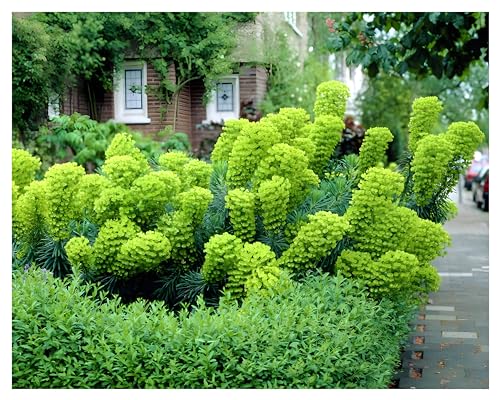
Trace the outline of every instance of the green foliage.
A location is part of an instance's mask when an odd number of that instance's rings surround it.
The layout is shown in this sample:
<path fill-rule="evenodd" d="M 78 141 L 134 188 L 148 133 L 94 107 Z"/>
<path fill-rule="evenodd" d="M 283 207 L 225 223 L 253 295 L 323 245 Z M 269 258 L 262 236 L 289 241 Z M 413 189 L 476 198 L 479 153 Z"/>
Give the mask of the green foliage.
<path fill-rule="evenodd" d="M 32 156 L 29 152 L 19 149 L 12 149 L 12 179 L 16 186 L 18 190 L 21 194 L 27 186 L 35 179 L 35 175 L 37 171 L 40 167 L 41 163 L 40 158 Z"/>
<path fill-rule="evenodd" d="M 284 268 L 295 270 L 313 269 L 318 261 L 325 257 L 330 250 L 335 247 L 336 243 L 340 240 L 348 229 L 349 223 L 343 218 L 335 214 L 325 211 L 321 211 L 309 216 L 308 222 L 301 227 L 293 241 L 289 249 L 285 251 L 279 261 Z"/>
<path fill-rule="evenodd" d="M 70 65 L 70 52 L 66 49 L 64 38 L 56 31 L 52 34 L 47 30 L 45 25 L 30 18 L 19 18 L 13 15 L 12 23 L 12 126 L 17 138 L 23 142 L 29 140 L 31 135 L 45 119 L 47 115 L 47 106 L 49 99 L 55 95 L 61 95 L 69 78 L 68 74 Z"/>
<path fill-rule="evenodd" d="M 375 167 L 380 163 L 384 164 L 386 159 L 386 152 L 388 147 L 388 143 L 392 141 L 393 136 L 389 129 L 385 128 L 370 128 L 365 133 L 364 139 L 360 149 L 359 158 L 359 170 L 362 174 L 371 167 Z"/>
<path fill-rule="evenodd" d="M 349 98 L 349 88 L 344 83 L 337 81 L 330 81 L 319 84 L 316 90 L 316 99 L 314 107 L 314 112 L 316 117 L 327 116 L 337 117 L 343 120 L 345 112 L 347 99 Z"/>
<path fill-rule="evenodd" d="M 245 242 L 252 242 L 254 239 L 256 231 L 255 224 L 255 195 L 247 190 L 238 189 L 234 189 L 229 191 L 225 199 L 226 205 L 229 210 L 229 213 L 232 227 L 235 235 Z"/>
<path fill-rule="evenodd" d="M 433 75 L 439 78 L 445 76 L 449 78 L 462 76 L 476 60 L 488 60 L 488 13 L 470 12 L 463 13 L 441 12 L 420 13 L 406 12 L 382 12 L 369 14 L 357 12 L 348 14 L 332 28 L 328 44 L 331 51 L 336 52 L 343 49 L 349 49 L 348 64 L 362 65 L 371 78 L 382 72 L 393 72 L 403 75 L 408 71 L 420 77 Z M 448 35 L 442 34 L 444 29 Z"/>
<path fill-rule="evenodd" d="M 82 286 L 75 280 L 64 282 L 36 269 L 25 274 L 17 272 L 13 278 L 13 321 L 12 330 L 13 352 L 13 388 L 314 388 L 387 388 L 400 356 L 400 347 L 409 332 L 408 324 L 414 308 L 384 300 L 379 304 L 369 299 L 364 291 L 350 281 L 336 277 L 320 276 L 309 278 L 304 283 L 290 285 L 281 292 L 264 299 L 260 293 L 250 296 L 240 307 L 232 301 L 224 301 L 216 311 L 201 303 L 192 314 L 182 310 L 177 317 L 159 304 L 142 301 L 127 305 L 120 304 L 117 299 L 102 300 L 93 286 Z"/>

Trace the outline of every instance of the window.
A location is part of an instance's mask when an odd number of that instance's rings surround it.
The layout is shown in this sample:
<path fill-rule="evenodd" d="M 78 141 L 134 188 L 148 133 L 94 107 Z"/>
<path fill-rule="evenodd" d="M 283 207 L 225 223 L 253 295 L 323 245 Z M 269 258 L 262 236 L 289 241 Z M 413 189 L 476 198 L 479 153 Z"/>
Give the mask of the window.
<path fill-rule="evenodd" d="M 123 70 L 115 76 L 114 109 L 114 121 L 132 124 L 139 124 L 150 123 L 150 119 L 147 112 L 147 96 L 145 92 L 145 87 L 147 80 L 147 73 L 146 64 L 141 61 L 125 61 Z"/>
<path fill-rule="evenodd" d="M 216 88 L 217 106 L 217 112 L 229 111 L 233 111 L 234 107 L 233 94 L 234 89 L 233 86 L 233 82 L 228 82 L 224 83 L 218 83 Z"/>
<path fill-rule="evenodd" d="M 288 22 L 297 35 L 299 35 L 301 37 L 303 36 L 302 32 L 298 29 L 297 24 L 297 12 L 284 12 L 284 18 L 286 22 Z"/>
<path fill-rule="evenodd" d="M 239 110 L 240 106 L 239 101 L 239 79 L 238 75 L 231 75 L 219 79 L 216 84 L 210 100 L 207 104 L 207 118 L 206 122 L 216 122 L 218 123 L 230 119 L 235 119 L 239 118 Z"/>
<path fill-rule="evenodd" d="M 53 95 L 49 97 L 48 106 L 48 116 L 49 120 L 50 120 L 55 117 L 59 117 L 60 115 L 60 99 L 58 95 L 54 94 Z"/>

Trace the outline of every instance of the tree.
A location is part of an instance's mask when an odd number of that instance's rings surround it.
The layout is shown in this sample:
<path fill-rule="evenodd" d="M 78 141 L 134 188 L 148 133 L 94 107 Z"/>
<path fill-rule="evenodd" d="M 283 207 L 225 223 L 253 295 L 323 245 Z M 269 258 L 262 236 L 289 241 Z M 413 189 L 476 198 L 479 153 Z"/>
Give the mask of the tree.
<path fill-rule="evenodd" d="M 435 12 L 428 13 L 349 13 L 336 23 L 329 21 L 331 35 L 328 40 L 328 46 L 333 52 L 349 48 L 350 52 L 347 63 L 363 65 L 371 78 L 380 72 L 404 74 L 408 71 L 419 77 L 433 75 L 439 78 L 461 76 L 475 61 L 482 60 L 488 62 L 488 13 L 467 13 Z"/>
<path fill-rule="evenodd" d="M 235 43 L 234 27 L 236 23 L 254 19 L 256 13 L 71 13 L 37 13 L 22 20 L 14 16 L 13 23 L 13 89 L 14 127 L 26 130 L 25 121 L 31 121 L 30 129 L 35 129 L 46 115 L 48 97 L 51 92 L 62 95 L 65 87 L 76 81 L 82 81 L 85 85 L 90 106 L 91 119 L 99 119 L 98 100 L 107 91 L 113 90 L 113 75 L 122 68 L 126 54 L 152 63 L 161 78 L 158 86 L 147 88 L 169 105 L 187 83 L 195 79 L 203 79 L 208 95 L 218 75 L 231 72 L 235 64 L 230 55 Z M 171 82 L 169 78 L 169 67 L 173 62 L 176 72 L 176 82 Z"/>

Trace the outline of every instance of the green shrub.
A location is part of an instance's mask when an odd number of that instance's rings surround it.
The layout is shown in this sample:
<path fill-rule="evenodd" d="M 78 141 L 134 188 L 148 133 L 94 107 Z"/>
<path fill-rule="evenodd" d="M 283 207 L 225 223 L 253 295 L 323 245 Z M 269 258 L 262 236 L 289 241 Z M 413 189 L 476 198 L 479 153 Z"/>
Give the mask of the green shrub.
<path fill-rule="evenodd" d="M 117 299 L 103 300 L 98 297 L 96 289 L 90 286 L 81 286 L 76 280 L 66 281 L 55 279 L 48 273 L 34 268 L 27 273 L 16 273 L 13 278 L 12 373 L 14 388 L 386 388 L 399 361 L 400 347 L 408 332 L 408 322 L 413 312 L 410 307 L 385 300 L 380 303 L 373 302 L 355 283 L 338 277 L 322 276 L 310 277 L 302 283 L 285 286 L 272 296 L 250 295 L 241 306 L 225 299 L 216 310 L 201 304 L 191 313 L 182 310 L 177 317 L 158 303 L 137 302 L 123 306 Z"/>

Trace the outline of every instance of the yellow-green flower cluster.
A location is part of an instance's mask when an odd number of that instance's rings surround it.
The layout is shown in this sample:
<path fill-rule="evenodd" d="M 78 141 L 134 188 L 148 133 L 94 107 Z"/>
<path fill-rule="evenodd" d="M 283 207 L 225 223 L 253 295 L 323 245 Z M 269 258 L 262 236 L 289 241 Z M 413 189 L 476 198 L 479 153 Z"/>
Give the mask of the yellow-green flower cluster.
<path fill-rule="evenodd" d="M 359 157 L 359 171 L 362 173 L 369 169 L 368 168 L 377 166 L 380 163 L 384 164 L 389 142 L 393 141 L 393 136 L 388 128 L 378 127 L 371 128 L 366 131 L 360 150 Z"/>
<path fill-rule="evenodd" d="M 273 125 L 269 123 L 260 122 L 251 124 L 244 128 L 234 143 L 233 148 L 229 157 L 227 179 L 228 186 L 232 188 L 245 187 L 246 183 L 251 179 L 255 171 L 261 160 L 265 158 L 269 149 L 281 140 L 281 135 Z"/>
<path fill-rule="evenodd" d="M 45 181 L 34 181 L 25 188 L 25 192 L 18 197 L 13 207 L 13 230 L 15 239 L 27 243 L 32 243 L 36 236 L 37 231 L 43 227 L 46 221 L 47 215 L 47 207 L 45 185 Z"/>
<path fill-rule="evenodd" d="M 101 227 L 97 237 L 93 246 L 94 264 L 90 269 L 98 274 L 108 273 L 120 277 L 127 275 L 129 269 L 124 269 L 118 261 L 118 257 L 121 247 L 125 243 L 131 238 L 135 237 L 140 231 L 139 227 L 127 218 L 115 220 L 109 220 Z M 68 244 L 73 240 L 71 239 Z"/>
<path fill-rule="evenodd" d="M 278 262 L 272 262 L 266 265 L 255 268 L 245 283 L 245 293 L 256 292 L 264 296 L 269 296 L 271 291 L 280 290 L 279 285 L 284 281 L 290 285 L 290 280 L 285 271 L 278 266 Z"/>
<path fill-rule="evenodd" d="M 277 233 L 284 228 L 290 203 L 290 197 L 291 185 L 288 179 L 274 175 L 271 179 L 263 181 L 258 188 L 258 192 L 259 206 L 266 231 L 270 232 Z"/>
<path fill-rule="evenodd" d="M 241 133 L 244 128 L 251 123 L 246 119 L 239 119 L 237 120 L 231 120 L 225 121 L 221 134 L 217 141 L 211 154 L 211 161 L 214 162 L 219 161 L 228 160 L 234 144 L 237 138 Z"/>
<path fill-rule="evenodd" d="M 94 264 L 94 255 L 93 250 L 88 239 L 84 237 L 74 237 L 69 240 L 65 246 L 66 253 L 71 265 L 78 267 L 82 267 L 86 269 L 91 269 Z"/>
<path fill-rule="evenodd" d="M 453 156 L 453 150 L 451 145 L 444 135 L 430 135 L 421 139 L 414 154 L 411 167 L 414 182 L 413 189 L 415 196 L 417 205 L 425 205 L 433 197 L 434 193 L 440 189 L 440 185 L 445 179 L 448 173 L 449 165 Z"/>
<path fill-rule="evenodd" d="M 440 224 L 419 218 L 415 211 L 397 205 L 395 201 L 403 191 L 403 176 L 384 168 L 375 167 L 369 169 L 362 177 L 358 190 L 353 193 L 351 204 L 345 215 L 351 226 L 349 234 L 353 241 L 353 253 L 342 254 L 337 268 L 348 272 L 351 276 L 365 280 L 373 292 L 377 295 L 402 293 L 406 290 L 409 297 L 420 292 L 425 293 L 428 288 L 433 288 L 438 281 L 437 272 L 428 262 L 443 253 L 444 249 L 450 242 L 449 236 Z M 387 280 L 386 276 L 392 276 L 394 280 Z M 425 273 L 419 272 L 423 268 Z"/>
<path fill-rule="evenodd" d="M 162 233 L 169 239 L 171 246 L 171 254 L 170 258 L 175 266 L 182 270 L 186 270 L 195 262 L 195 246 L 194 235 L 193 216 L 183 211 L 179 210 L 171 214 L 165 214 L 157 221 L 157 231 Z"/>
<path fill-rule="evenodd" d="M 275 255 L 269 246 L 259 242 L 253 243 L 245 243 L 238 254 L 238 261 L 233 267 L 228 270 L 228 280 L 225 289 L 231 292 L 231 296 L 234 298 L 242 298 L 245 294 L 245 286 L 247 281 L 251 276 L 254 271 L 259 270 L 261 271 L 259 276 L 263 274 L 271 263 L 275 262 Z"/>
<path fill-rule="evenodd" d="M 142 224 L 151 224 L 164 213 L 166 204 L 172 200 L 179 190 L 180 185 L 180 181 L 176 174 L 170 171 L 154 171 L 140 177 L 133 181 L 130 192 L 125 195 L 130 197 L 129 205 L 132 207 L 128 209 L 128 216 L 137 223 Z"/>
<path fill-rule="evenodd" d="M 79 166 L 75 163 L 66 163 L 53 165 L 47 172 L 44 179 L 45 192 L 45 196 L 47 203 L 47 226 L 50 234 L 54 239 L 59 240 L 68 238 L 70 234 L 69 228 L 69 223 L 73 220 L 77 220 L 82 215 L 82 211 L 78 206 L 77 195 L 80 181 L 85 174 L 83 167 Z"/>
<path fill-rule="evenodd" d="M 316 100 L 314 106 L 314 113 L 316 118 L 327 115 L 330 116 L 337 117 L 343 120 L 346 108 L 346 103 L 349 96 L 349 88 L 344 83 L 337 81 L 327 81 L 329 82 L 324 82 L 319 85 L 316 90 Z"/>
<path fill-rule="evenodd" d="M 320 174 L 331 156 L 335 148 L 339 142 L 345 125 L 342 119 L 337 116 L 327 115 L 317 115 L 315 120 L 308 132 L 309 136 L 312 140 L 315 146 L 315 151 L 313 157 L 310 158 L 311 162 L 310 165 L 316 174 Z"/>
<path fill-rule="evenodd" d="M 229 214 L 234 233 L 238 237 L 244 241 L 249 242 L 253 241 L 256 233 L 255 220 L 255 195 L 249 191 L 244 189 L 234 189 L 229 191 L 225 198 L 226 206 L 229 210 Z"/>
<path fill-rule="evenodd" d="M 435 96 L 431 96 L 429 97 L 424 97 L 418 98 L 413 102 L 409 125 L 409 140 L 408 147 L 412 153 L 414 153 L 420 140 L 431 133 L 433 127 L 437 122 L 440 114 L 443 108 L 441 101 Z"/>
<path fill-rule="evenodd" d="M 455 122 L 450 124 L 446 132 L 442 135 L 450 143 L 453 150 L 453 159 L 461 161 L 461 167 L 466 168 L 472 159 L 474 152 L 484 140 L 485 136 L 484 134 L 474 122 Z"/>
<path fill-rule="evenodd" d="M 164 235 L 159 232 L 151 231 L 137 233 L 137 236 L 131 238 L 121 245 L 117 260 L 120 265 L 120 269 L 116 273 L 117 276 L 128 277 L 138 273 L 150 271 L 158 267 L 161 262 L 169 258 L 171 247 L 169 240 Z"/>
<path fill-rule="evenodd" d="M 210 179 L 212 172 L 212 165 L 204 161 L 193 159 L 187 163 L 184 167 L 180 176 L 182 181 L 186 184 L 184 185 L 188 187 L 198 186 L 204 188 L 208 188 L 210 183 Z"/>
<path fill-rule="evenodd" d="M 206 211 L 210 203 L 213 199 L 212 193 L 207 189 L 195 186 L 187 191 L 180 193 L 177 197 L 176 202 L 180 205 L 180 210 L 190 217 L 193 225 L 197 225 L 201 222 Z"/>
<path fill-rule="evenodd" d="M 110 181 L 114 185 L 127 189 L 129 189 L 133 181 L 150 171 L 149 166 L 145 165 L 140 161 L 129 155 L 119 155 L 107 158 L 102 168 L 105 175 Z"/>
<path fill-rule="evenodd" d="M 302 135 L 302 129 L 310 122 L 310 118 L 306 110 L 299 108 L 281 108 L 278 114 L 269 114 L 260 121 L 264 122 L 268 122 L 275 126 L 278 131 L 281 135 L 281 139 L 283 143 L 288 143 L 295 138 Z"/>
<path fill-rule="evenodd" d="M 228 271 L 235 267 L 239 260 L 239 255 L 243 245 L 242 241 L 237 237 L 226 232 L 222 234 L 212 236 L 208 242 L 204 245 L 205 256 L 205 260 L 201 269 L 201 273 L 204 280 L 209 283 L 215 283 L 222 280 L 227 275 Z"/>
<path fill-rule="evenodd" d="M 131 134 L 127 133 L 119 133 L 114 136 L 112 141 L 105 153 L 106 160 L 108 160 L 115 156 L 129 156 L 136 160 L 140 165 L 143 170 L 147 170 L 149 165 L 145 156 L 141 153 L 140 149 L 135 146 L 135 141 Z"/>
<path fill-rule="evenodd" d="M 39 157 L 32 156 L 28 151 L 20 149 L 12 149 L 12 178 L 13 182 L 17 185 L 19 192 L 22 193 L 27 186 L 34 180 L 36 173 L 40 167 L 41 163 Z"/>
<path fill-rule="evenodd" d="M 330 251 L 334 249 L 338 241 L 340 241 L 348 229 L 349 225 L 346 219 L 330 212 L 325 211 L 321 211 L 309 216 L 308 222 L 301 227 L 297 235 L 294 239 L 291 245 L 283 254 L 279 261 L 281 266 L 294 270 L 301 270 L 314 268 L 317 262 L 327 255 Z"/>
<path fill-rule="evenodd" d="M 94 204 L 101 195 L 104 190 L 112 187 L 111 182 L 104 176 L 96 174 L 87 174 L 81 178 L 76 197 L 76 201 L 83 214 L 93 221 L 97 219 L 96 212 L 94 208 Z M 98 208 L 102 209 L 102 205 Z"/>
<path fill-rule="evenodd" d="M 387 297 L 394 299 L 408 296 L 408 293 L 414 293 L 417 279 L 417 272 L 419 268 L 419 260 L 413 255 L 399 250 L 386 252 L 376 261 L 372 260 L 369 253 L 352 251 L 347 250 L 342 253 L 337 262 L 336 266 L 345 276 L 361 280 L 368 289 L 373 297 L 379 299 Z"/>
<path fill-rule="evenodd" d="M 184 166 L 190 161 L 189 156 L 185 152 L 179 151 L 171 151 L 161 155 L 158 160 L 158 164 L 162 167 L 167 170 L 173 171 L 179 174 L 181 173 Z"/>
<path fill-rule="evenodd" d="M 319 179 L 312 170 L 308 169 L 308 159 L 303 151 L 284 143 L 279 143 L 269 149 L 267 157 L 261 160 L 252 180 L 254 187 L 260 187 L 261 182 L 271 179 L 274 176 L 280 176 L 287 179 L 290 185 L 289 193 L 291 205 L 295 205 L 304 199 L 307 193 L 307 190 L 319 183 Z"/>
<path fill-rule="evenodd" d="M 100 231 L 94 246 L 91 246 L 89 240 L 83 237 L 75 237 L 69 240 L 65 247 L 66 252 L 72 265 L 84 268 L 99 274 L 107 273 L 120 278 L 128 278 L 142 272 L 150 271 L 158 267 L 161 262 L 169 258 L 171 248 L 169 240 L 159 232 L 154 231 L 142 232 L 129 219 L 108 220 Z"/>

